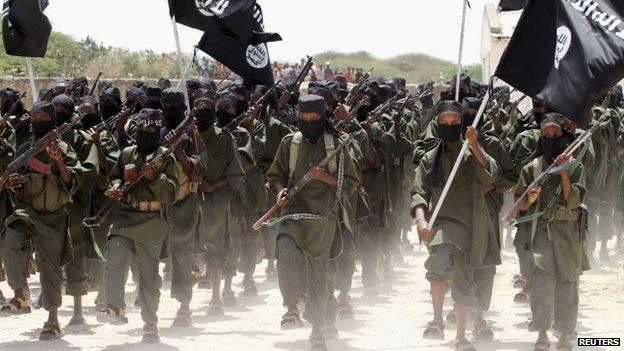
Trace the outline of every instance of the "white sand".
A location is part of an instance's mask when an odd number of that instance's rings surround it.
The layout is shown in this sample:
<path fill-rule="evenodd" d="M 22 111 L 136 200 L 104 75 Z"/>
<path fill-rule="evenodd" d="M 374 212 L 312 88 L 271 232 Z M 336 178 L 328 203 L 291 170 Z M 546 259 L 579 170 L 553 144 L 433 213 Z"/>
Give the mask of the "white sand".
<path fill-rule="evenodd" d="M 0 319 L 0 350 L 250 350 L 307 350 L 310 328 L 307 323 L 305 330 L 281 331 L 278 323 L 283 312 L 277 282 L 266 281 L 264 273 L 265 261 L 258 266 L 256 277 L 260 293 L 259 297 L 239 297 L 239 306 L 226 309 L 226 316 L 210 317 L 205 314 L 210 296 L 208 290 L 195 289 L 191 307 L 194 314 L 194 327 L 187 329 L 171 328 L 177 307 L 176 301 L 170 298 L 169 282 L 164 282 L 159 313 L 162 343 L 154 346 L 141 344 L 142 326 L 139 309 L 132 307 L 135 287 L 132 282 L 128 282 L 126 300 L 129 306 L 128 312 L 129 324 L 118 326 L 97 323 L 93 306 L 94 292 L 85 297 L 86 326 L 64 328 L 63 340 L 41 343 L 37 338 L 46 316 L 45 311 L 39 310 L 27 315 Z M 449 350 L 454 336 L 454 327 L 447 324 L 446 341 L 422 340 L 423 327 L 432 317 L 427 281 L 424 277 L 423 263 L 427 255 L 424 247 L 421 252 L 406 255 L 406 265 L 397 268 L 397 279 L 392 289 L 383 293 L 375 304 L 360 300 L 362 295 L 360 272 L 356 272 L 352 294 L 356 315 L 355 320 L 338 321 L 337 325 L 340 330 L 340 340 L 328 342 L 329 350 Z M 580 316 L 577 330 L 580 336 L 593 337 L 624 337 L 624 270 L 622 264 L 623 256 L 612 257 L 610 264 L 596 265 L 593 271 L 586 273 L 581 280 Z M 504 264 L 498 268 L 492 307 L 486 318 L 494 323 L 496 342 L 474 344 L 480 350 L 531 350 L 536 333 L 529 333 L 526 326 L 530 313 L 528 305 L 515 304 L 512 300 L 517 290 L 512 288 L 512 277 L 517 271 L 517 261 L 511 248 L 504 250 Z M 63 306 L 59 312 L 61 322 L 64 326 L 71 317 L 71 297 L 64 297 Z M 37 276 L 30 283 L 35 294 L 39 289 Z M 235 279 L 235 291 L 241 292 L 240 276 Z M 11 295 L 4 281 L 0 286 L 5 295 Z M 605 350 L 623 349 L 614 347 Z M 450 306 L 449 297 L 446 308 Z"/>

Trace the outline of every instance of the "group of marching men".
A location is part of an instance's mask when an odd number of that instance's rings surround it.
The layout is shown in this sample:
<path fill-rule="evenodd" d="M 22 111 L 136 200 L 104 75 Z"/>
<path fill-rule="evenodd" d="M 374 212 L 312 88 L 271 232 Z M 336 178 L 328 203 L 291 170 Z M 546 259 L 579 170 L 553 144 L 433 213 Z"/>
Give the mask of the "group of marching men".
<path fill-rule="evenodd" d="M 402 261 L 402 252 L 414 249 L 406 236 L 415 222 L 421 244 L 427 244 L 426 278 L 430 282 L 434 319 L 425 326 L 423 337 L 444 339 L 443 297 L 449 289 L 455 306 L 445 319 L 457 324 L 456 350 L 475 350 L 464 334 L 469 314 L 473 320 L 473 338 L 490 341 L 494 334 L 483 314 L 489 309 L 496 265 L 500 264 L 503 198 L 506 193 L 515 194 L 520 206 L 514 241 L 521 268 L 514 284 L 523 289 L 514 299 L 531 304 L 531 328 L 539 332 L 534 350 L 549 350 L 548 330 L 553 326 L 559 335 L 558 350 L 570 350 L 577 318 L 579 276 L 593 258 L 596 242 L 600 241 L 600 258 L 608 259 L 607 242 L 615 233 L 614 218 L 620 218 L 621 145 L 624 141 L 624 124 L 621 117 L 622 90 L 617 86 L 594 107 L 590 125 L 581 126 L 535 101 L 529 113 L 521 113 L 508 88 L 481 86 L 462 74 L 456 101 L 455 81 L 435 99 L 431 84 L 422 84 L 410 93 L 403 78 L 369 79 L 368 75 L 350 89 L 344 77 L 309 83 L 306 94 L 298 94 L 300 81 L 268 87 L 234 82 L 222 90 L 212 81 L 187 80 L 185 92 L 172 87 L 166 78 L 151 87 L 139 80 L 126 89 L 124 102 L 118 88 L 104 81 L 89 91 L 86 78 L 60 80 L 52 87 L 41 90 L 39 100 L 27 112 L 17 91 L 7 88 L 0 92 L 0 164 L 3 170 L 0 215 L 3 223 L 1 259 L 13 297 L 6 300 L 0 312 L 2 316 L 19 315 L 41 307 L 50 313 L 39 339 L 52 340 L 62 336 L 57 314 L 63 291 L 75 299 L 70 325 L 84 324 L 82 296 L 95 289 L 99 323 L 126 324 L 124 292 L 129 269 L 137 286 L 135 305 L 141 309 L 145 342 L 158 342 L 157 313 L 162 282 L 158 263 L 166 261 L 164 275 L 171 280 L 171 296 L 181 304 L 172 325 L 182 327 L 192 326 L 190 303 L 194 285 L 213 290 L 207 313 L 216 316 L 237 303 L 231 280 L 240 271 L 245 295 L 257 295 L 254 273 L 259 258 L 267 258 L 267 278 L 277 278 L 286 311 L 281 320 L 282 330 L 303 327 L 302 316 L 312 324 L 311 350 L 326 350 L 326 340 L 338 337 L 336 318 L 354 318 L 350 294 L 356 259 L 360 261 L 364 296 L 373 299 L 393 282 L 393 266 Z M 427 223 L 465 141 L 468 146 L 435 223 Z M 31 299 L 27 278 L 39 270 L 42 293 Z M 569 144 L 591 127 L 593 134 L 574 154 L 565 151 Z M 533 182 L 553 163 L 557 171 L 537 185 Z M 472 126 L 482 103 L 487 104 L 480 122 Z M 491 99 L 481 99 L 489 88 Z"/>

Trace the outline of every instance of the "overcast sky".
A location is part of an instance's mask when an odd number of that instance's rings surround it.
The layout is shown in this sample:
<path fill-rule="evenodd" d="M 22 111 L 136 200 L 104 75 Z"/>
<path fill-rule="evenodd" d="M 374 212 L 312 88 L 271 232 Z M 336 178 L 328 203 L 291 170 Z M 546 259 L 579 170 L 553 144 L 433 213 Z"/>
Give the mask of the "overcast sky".
<path fill-rule="evenodd" d="M 368 51 L 379 57 L 385 58 L 404 53 L 418 52 L 453 61 L 457 59 L 461 17 L 462 0 L 257 0 L 263 8 L 266 31 L 279 32 L 285 40 L 268 45 L 273 61 L 294 61 L 306 55 L 331 50 L 346 52 Z M 105 45 L 124 47 L 133 50 L 151 49 L 157 52 L 168 52 L 176 50 L 166 0 L 51 0 L 46 13 L 53 24 L 53 29 L 80 39 L 90 36 Z M 480 41 L 484 4 L 495 0 L 470 0 L 472 7 L 467 16 L 464 63 L 476 63 L 480 61 Z M 196 30 L 179 25 L 182 50 L 189 53 L 199 39 L 202 33 Z"/>

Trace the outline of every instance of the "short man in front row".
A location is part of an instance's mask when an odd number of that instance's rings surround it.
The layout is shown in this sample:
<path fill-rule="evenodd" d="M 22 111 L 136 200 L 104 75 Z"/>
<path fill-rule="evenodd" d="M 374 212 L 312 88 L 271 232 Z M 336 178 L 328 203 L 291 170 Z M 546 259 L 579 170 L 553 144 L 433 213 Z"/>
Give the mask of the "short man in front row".
<path fill-rule="evenodd" d="M 356 189 L 357 183 L 356 171 L 350 157 L 341 153 L 329 163 L 327 168 L 312 166 L 312 179 L 285 207 L 278 230 L 276 253 L 279 284 L 285 306 L 289 309 L 282 319 L 282 327 L 289 325 L 301 325 L 297 304 L 301 296 L 300 275 L 306 274 L 307 295 L 305 317 L 313 326 L 310 338 L 313 350 L 326 350 L 325 337 L 337 337 L 337 330 L 334 325 L 336 314 L 337 302 L 333 294 L 333 279 L 329 275 L 334 239 L 339 237 L 341 214 L 341 196 L 347 196 Z M 324 99 L 320 96 L 311 94 L 301 97 L 299 103 L 299 132 L 284 138 L 281 142 L 274 161 L 267 174 L 267 178 L 278 194 L 278 200 L 283 202 L 289 188 L 295 185 L 310 169 L 311 165 L 316 165 L 333 149 L 339 146 L 339 139 L 333 135 L 325 132 Z M 297 271 L 297 257 L 304 254 L 306 272 Z M 297 219 L 302 213 L 305 219 Z"/>
<path fill-rule="evenodd" d="M 484 187 L 492 184 L 499 178 L 499 169 L 497 164 L 483 149 L 478 141 L 478 130 L 473 127 L 467 127 L 466 134 L 469 150 L 460 156 L 462 127 L 461 107 L 457 102 L 443 101 L 438 104 L 437 117 L 437 131 L 440 138 L 436 147 L 427 153 L 416 170 L 412 203 L 412 214 L 416 219 L 420 241 L 428 243 L 429 257 L 425 263 L 427 271 L 426 277 L 430 281 L 434 318 L 427 326 L 423 337 L 432 338 L 444 338 L 443 311 L 443 302 L 447 281 L 451 281 L 451 293 L 457 313 L 456 349 L 468 351 L 475 349 L 465 337 L 467 310 L 475 301 L 476 286 L 474 277 L 476 268 L 500 264 L 500 257 L 496 235 L 488 226 L 488 218 L 483 191 Z M 440 200 L 440 196 L 457 156 L 463 157 L 458 172 L 459 176 L 454 179 L 434 225 L 430 229 L 427 217 Z M 462 194 L 454 199 L 453 194 Z"/>
<path fill-rule="evenodd" d="M 98 321 L 116 324 L 124 324 L 128 322 L 125 313 L 124 291 L 130 259 L 133 254 L 138 268 L 138 299 L 141 304 L 141 314 L 144 324 L 143 342 L 158 342 L 157 315 L 162 280 L 159 274 L 159 260 L 169 228 L 163 206 L 173 204 L 176 199 L 178 184 L 176 164 L 172 154 L 162 158 L 157 157 L 165 150 L 160 146 L 161 128 L 165 125 L 161 110 L 144 108 L 138 115 L 137 122 L 136 146 L 127 147 L 121 153 L 111 172 L 111 182 L 106 194 L 120 203 L 109 232 L 109 240 L 106 254 L 107 264 L 105 276 L 106 286 L 107 310 L 98 315 Z M 121 194 L 122 183 L 137 181 L 125 194 Z"/>
<path fill-rule="evenodd" d="M 69 222 L 66 207 L 71 197 L 80 186 L 81 165 L 73 149 L 64 141 L 58 141 L 45 150 L 29 160 L 25 171 L 20 174 L 15 173 L 9 176 L 8 184 L 14 204 L 14 212 L 6 219 L 6 233 L 3 250 L 3 257 L 9 285 L 16 293 L 7 306 L 2 307 L 2 315 L 11 315 L 31 312 L 23 289 L 27 276 L 23 273 L 29 262 L 31 240 L 36 253 L 40 274 L 42 307 L 50 313 L 40 335 L 40 340 L 51 340 L 59 338 L 61 333 L 57 312 L 62 302 L 63 268 L 71 259 L 71 241 L 68 230 Z M 36 103 L 31 112 L 33 139 L 21 145 L 16 154 L 22 154 L 37 141 L 54 129 L 56 116 L 54 105 L 47 102 Z"/>

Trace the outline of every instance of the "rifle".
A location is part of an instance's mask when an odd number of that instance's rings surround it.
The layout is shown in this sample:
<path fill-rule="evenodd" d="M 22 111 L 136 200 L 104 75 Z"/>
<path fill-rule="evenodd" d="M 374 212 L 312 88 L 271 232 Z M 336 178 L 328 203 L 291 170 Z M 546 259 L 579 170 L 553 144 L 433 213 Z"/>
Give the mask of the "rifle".
<path fill-rule="evenodd" d="M 248 109 L 225 126 L 224 128 L 230 132 L 237 128 L 244 120 L 250 117 L 254 119 L 259 115 L 260 111 L 264 104 L 271 95 L 281 81 L 282 80 L 278 80 L 270 89 L 251 106 Z"/>
<path fill-rule="evenodd" d="M 399 97 L 398 95 L 395 95 L 382 104 L 377 107 L 371 114 L 371 115 L 362 123 L 370 127 L 373 123 L 377 122 L 382 115 L 388 110 L 393 107 Z"/>
<path fill-rule="evenodd" d="M 80 117 L 69 123 L 64 123 L 41 138 L 35 141 L 33 145 L 11 162 L 8 165 L 4 173 L 0 177 L 0 189 L 4 187 L 10 175 L 18 172 L 22 167 L 26 165 L 29 160 L 41 152 L 45 150 L 55 141 L 63 136 L 67 132 L 75 127 L 80 121 L 84 115 L 80 115 Z"/>
<path fill-rule="evenodd" d="M 361 92 L 364 88 L 367 83 L 370 76 L 374 68 L 375 67 L 371 67 L 361 78 L 359 82 L 353 87 L 345 99 L 345 104 L 351 106 L 353 106 L 356 102 L 357 94 Z"/>
<path fill-rule="evenodd" d="M 527 96 L 528 95 L 524 94 L 517 100 L 512 103 L 510 110 L 510 115 L 509 113 L 510 121 L 514 124 L 517 118 L 518 110 L 519 103 L 520 104 Z"/>
<path fill-rule="evenodd" d="M 291 189 L 287 191 L 283 201 L 278 200 L 262 217 L 255 222 L 252 228 L 257 231 L 267 224 L 270 219 L 279 211 L 291 202 L 296 194 L 300 192 L 312 179 L 312 169 L 315 167 L 311 167 L 305 174 Z M 323 168 L 327 166 L 331 160 L 335 157 L 344 149 L 348 146 L 352 136 L 349 136 L 348 139 L 343 142 L 333 151 L 328 154 L 318 163 L 314 166 Z"/>
<path fill-rule="evenodd" d="M 12 115 L 12 114 L 15 110 L 19 104 L 20 101 L 25 97 L 26 93 L 27 92 L 22 92 L 18 97 L 18 98 L 15 102 L 3 117 L 3 118 L 7 118 Z"/>
<path fill-rule="evenodd" d="M 122 111 L 116 115 L 105 120 L 97 124 L 89 129 L 89 134 L 99 134 L 105 130 L 109 130 L 115 126 L 118 121 L 126 119 L 133 113 L 134 113 L 138 104 L 144 100 L 145 96 L 146 95 L 142 95 L 139 99 L 132 104 L 128 109 Z"/>
<path fill-rule="evenodd" d="M 96 78 L 88 94 L 89 95 L 93 95 L 94 92 L 97 86 L 97 84 L 102 75 L 102 71 L 101 73 L 100 71 Z"/>
<path fill-rule="evenodd" d="M 144 178 L 144 172 L 142 172 L 120 186 L 120 198 L 114 201 L 110 201 L 93 216 L 89 217 L 83 219 L 83 223 L 87 228 L 99 227 L 102 223 L 112 212 L 119 204 L 127 193 L 130 190 Z M 185 119 L 172 133 L 173 137 L 163 143 L 169 147 L 164 149 L 162 153 L 157 155 L 158 149 L 146 157 L 146 162 L 148 165 L 157 164 L 173 153 L 176 147 L 184 140 L 183 136 L 185 135 L 183 132 L 179 133 L 179 130 L 184 130 L 186 126 L 192 118 L 189 114 Z"/>
<path fill-rule="evenodd" d="M 370 100 L 368 96 L 364 96 L 363 98 L 359 100 L 357 104 L 349 110 L 349 112 L 346 118 L 342 120 L 338 121 L 334 127 L 337 131 L 339 131 L 345 127 L 357 116 L 357 112 L 364 106 L 368 104 Z"/>
<path fill-rule="evenodd" d="M 514 219 L 527 199 L 528 193 L 530 189 L 540 186 L 551 177 L 557 174 L 568 167 L 569 167 L 569 164 L 558 166 L 552 163 L 537 177 L 533 181 L 526 189 L 517 201 L 513 205 L 511 209 L 507 212 L 503 218 L 505 221 L 510 222 Z M 601 124 L 595 123 L 591 128 L 587 130 L 573 142 L 564 150 L 563 154 L 568 155 L 572 155 L 583 143 L 587 141 L 598 128 Z"/>
<path fill-rule="evenodd" d="M 291 96 L 299 92 L 302 83 L 314 64 L 312 56 L 307 56 L 307 61 L 297 78 L 295 79 L 281 96 L 278 102 L 278 106 L 281 111 L 286 105 Z"/>

